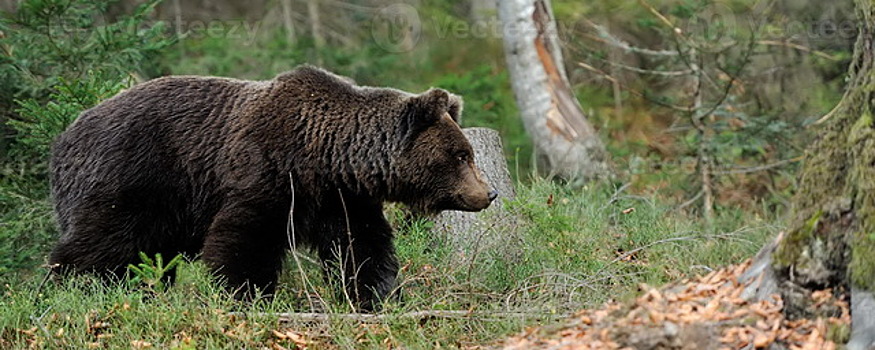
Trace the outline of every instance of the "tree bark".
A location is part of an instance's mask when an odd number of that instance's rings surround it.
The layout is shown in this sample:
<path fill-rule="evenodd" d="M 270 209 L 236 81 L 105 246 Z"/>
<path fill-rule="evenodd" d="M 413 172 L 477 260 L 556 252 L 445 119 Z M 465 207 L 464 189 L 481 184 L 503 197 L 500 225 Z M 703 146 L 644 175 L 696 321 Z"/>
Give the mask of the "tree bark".
<path fill-rule="evenodd" d="M 497 131 L 487 128 L 467 128 L 462 130 L 474 149 L 475 162 L 487 183 L 499 192 L 499 198 L 495 200 L 489 208 L 477 213 L 454 211 L 445 211 L 434 218 L 435 225 L 433 231 L 444 236 L 461 256 L 470 256 L 477 251 L 489 249 L 506 238 L 504 232 L 512 232 L 511 228 L 518 223 L 516 217 L 508 211 L 503 202 L 514 198 L 515 192 L 502 149 L 501 139 Z"/>
<path fill-rule="evenodd" d="M 293 44 L 296 40 L 296 37 L 294 23 L 293 19 L 292 0 L 280 0 L 282 8 L 282 16 L 284 28 L 286 33 L 288 42 Z"/>
<path fill-rule="evenodd" d="M 573 93 L 567 79 L 558 40 L 556 26 L 549 0 L 502 0 L 498 6 L 498 14 L 503 27 L 504 49 L 514 93 L 526 129 L 534 143 L 539 165 L 545 166 L 548 172 L 570 181 L 587 181 L 611 176 L 612 171 L 608 163 L 607 154 L 595 130 L 589 123 Z"/>
<path fill-rule="evenodd" d="M 772 257 L 772 267 L 778 290 L 784 301 L 784 312 L 788 318 L 828 316 L 819 313 L 819 308 L 812 304 L 810 294 L 813 289 L 832 288 L 836 293 L 851 294 L 852 336 L 848 349 L 871 349 L 875 333 L 875 310 L 871 293 L 875 288 L 875 126 L 873 122 L 872 110 L 875 105 L 875 72 L 872 68 L 875 61 L 875 4 L 868 0 L 856 0 L 859 22 L 859 33 L 849 71 L 850 83 L 841 102 L 831 114 L 824 118 L 826 124 L 819 137 L 807 150 L 788 230 L 777 246 Z"/>

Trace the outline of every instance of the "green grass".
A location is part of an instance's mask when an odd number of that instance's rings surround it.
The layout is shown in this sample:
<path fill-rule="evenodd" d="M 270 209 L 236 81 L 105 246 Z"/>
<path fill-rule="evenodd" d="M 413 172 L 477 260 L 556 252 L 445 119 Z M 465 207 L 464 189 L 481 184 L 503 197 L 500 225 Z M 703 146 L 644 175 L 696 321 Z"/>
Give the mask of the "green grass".
<path fill-rule="evenodd" d="M 310 254 L 302 251 L 299 259 L 288 259 L 276 299 L 247 304 L 234 301 L 199 261 L 181 264 L 177 283 L 163 293 L 128 287 L 126 283 L 104 284 L 86 276 L 58 282 L 43 283 L 41 273 L 5 276 L 0 306 L 0 348 L 131 348 L 147 343 L 156 348 L 194 349 L 217 348 L 256 348 L 276 344 L 293 349 L 294 341 L 277 337 L 272 331 L 293 330 L 316 342 L 315 348 L 386 348 L 388 343 L 413 349 L 488 344 L 539 320 L 484 316 L 491 313 L 518 312 L 561 315 L 634 294 L 640 282 L 656 285 L 740 261 L 753 255 L 777 229 L 768 220 L 725 209 L 709 227 L 654 198 L 636 197 L 606 185 L 573 190 L 542 179 L 518 186 L 518 197 L 506 204 L 523 222 L 503 233 L 499 244 L 485 246 L 476 254 L 460 260 L 451 240 L 431 232 L 427 222 L 402 222 L 396 212 L 389 212 L 398 226 L 397 250 L 402 269 L 399 278 L 402 299 L 387 301 L 382 322 L 366 324 L 353 320 L 334 319 L 326 323 L 297 321 L 279 323 L 279 312 L 310 312 L 310 300 L 319 300 L 328 314 L 351 312 L 344 299 L 321 275 L 319 266 Z M 403 315 L 418 310 L 474 310 L 476 316 L 451 319 L 415 319 Z M 639 249 L 624 260 L 619 254 Z"/>

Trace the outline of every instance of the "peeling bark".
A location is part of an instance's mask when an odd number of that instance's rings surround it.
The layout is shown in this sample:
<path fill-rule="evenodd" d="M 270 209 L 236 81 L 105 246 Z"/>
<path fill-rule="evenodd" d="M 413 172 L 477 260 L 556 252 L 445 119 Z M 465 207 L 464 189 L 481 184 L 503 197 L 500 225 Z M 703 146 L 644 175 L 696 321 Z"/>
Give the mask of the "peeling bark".
<path fill-rule="evenodd" d="M 499 2 L 499 17 L 504 27 L 504 46 L 515 97 L 526 129 L 533 140 L 538 158 L 549 173 L 571 181 L 587 181 L 612 176 L 612 171 L 608 163 L 607 154 L 595 130 L 589 123 L 573 93 L 565 72 L 555 24 L 549 0 L 509 0 Z"/>

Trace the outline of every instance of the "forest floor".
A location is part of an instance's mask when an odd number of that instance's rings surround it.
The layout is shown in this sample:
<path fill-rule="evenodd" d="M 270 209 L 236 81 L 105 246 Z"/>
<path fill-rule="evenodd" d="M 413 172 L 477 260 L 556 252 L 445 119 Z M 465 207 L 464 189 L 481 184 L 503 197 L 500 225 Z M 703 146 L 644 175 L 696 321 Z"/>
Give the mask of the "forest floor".
<path fill-rule="evenodd" d="M 676 282 L 657 289 L 641 284 L 642 295 L 628 302 L 609 302 L 597 309 L 582 310 L 566 321 L 556 325 L 530 328 L 496 346 L 505 349 L 676 349 L 680 350 L 739 349 L 781 349 L 808 350 L 837 349 L 836 341 L 845 342 L 849 334 L 850 316 L 846 293 L 829 289 L 816 291 L 811 295 L 816 305 L 832 309 L 836 317 L 789 320 L 782 314 L 783 302 L 777 293 L 764 300 L 757 301 L 749 295 L 748 286 L 756 281 L 744 281 L 742 275 L 752 265 L 749 260 L 743 263 L 726 267 L 698 278 Z"/>

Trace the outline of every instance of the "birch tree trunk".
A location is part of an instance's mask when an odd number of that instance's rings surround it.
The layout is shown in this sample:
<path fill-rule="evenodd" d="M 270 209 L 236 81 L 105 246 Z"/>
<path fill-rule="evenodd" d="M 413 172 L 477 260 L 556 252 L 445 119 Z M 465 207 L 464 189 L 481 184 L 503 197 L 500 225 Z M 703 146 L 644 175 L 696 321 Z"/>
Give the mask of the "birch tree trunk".
<path fill-rule="evenodd" d="M 847 348 L 853 350 L 872 349 L 875 341 L 875 303 L 871 294 L 875 289 L 875 123 L 873 117 L 875 98 L 875 5 L 869 0 L 856 0 L 859 33 L 849 71 L 850 83 L 840 104 L 825 118 L 820 135 L 807 150 L 805 163 L 800 175 L 799 188 L 794 200 L 793 212 L 786 234 L 779 240 L 772 256 L 763 260 L 771 263 L 771 271 L 766 266 L 763 281 L 770 278 L 774 281 L 762 283 L 781 293 L 784 304 L 784 313 L 790 319 L 802 317 L 828 317 L 831 311 L 815 304 L 810 296 L 813 289 L 831 288 L 837 294 L 850 292 L 852 323 L 851 339 Z"/>
<path fill-rule="evenodd" d="M 589 123 L 572 91 L 565 72 L 554 19 L 549 0 L 501 0 L 498 5 L 498 15 L 503 27 L 504 49 L 514 93 L 526 129 L 534 143 L 539 166 L 544 166 L 548 172 L 570 181 L 586 181 L 612 176 L 605 149 L 594 129 Z"/>

